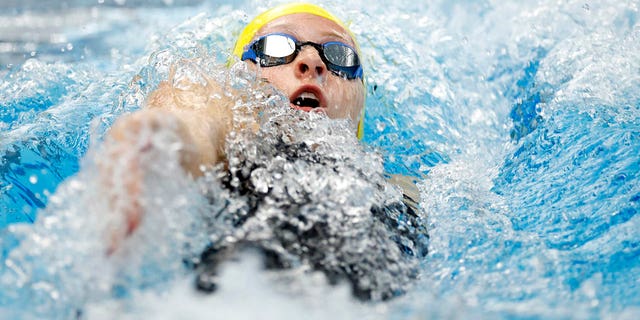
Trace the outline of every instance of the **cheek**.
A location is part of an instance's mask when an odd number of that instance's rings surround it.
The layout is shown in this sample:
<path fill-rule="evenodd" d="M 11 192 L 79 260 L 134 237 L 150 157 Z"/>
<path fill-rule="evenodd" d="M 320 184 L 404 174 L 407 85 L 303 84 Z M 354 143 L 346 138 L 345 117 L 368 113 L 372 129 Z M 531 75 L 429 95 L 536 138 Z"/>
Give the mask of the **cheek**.
<path fill-rule="evenodd" d="M 256 68 L 259 77 L 266 80 L 271 84 L 281 91 L 285 91 L 288 87 L 289 82 L 288 79 L 290 78 L 285 76 L 287 70 L 285 70 L 284 66 L 274 66 L 276 67 L 260 68 Z"/>
<path fill-rule="evenodd" d="M 345 106 L 348 106 L 346 112 L 348 117 L 352 119 L 356 123 L 359 119 L 359 117 L 364 106 L 364 90 L 363 85 L 359 82 L 352 82 L 349 86 L 345 86 L 346 91 L 344 96 L 347 97 L 348 101 L 345 101 Z"/>
<path fill-rule="evenodd" d="M 355 124 L 359 120 L 359 116 L 364 105 L 364 89 L 361 83 L 357 82 L 344 82 L 344 80 L 340 80 L 330 85 L 327 91 L 332 92 L 327 113 L 330 118 L 350 118 Z"/>

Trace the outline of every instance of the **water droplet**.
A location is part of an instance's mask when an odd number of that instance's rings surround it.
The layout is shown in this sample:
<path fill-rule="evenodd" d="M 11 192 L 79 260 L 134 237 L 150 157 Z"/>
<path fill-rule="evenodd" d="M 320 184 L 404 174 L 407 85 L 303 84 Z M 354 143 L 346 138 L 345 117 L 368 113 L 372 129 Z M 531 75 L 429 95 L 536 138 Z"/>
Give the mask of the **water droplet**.
<path fill-rule="evenodd" d="M 30 175 L 29 182 L 32 184 L 36 184 L 38 181 L 38 177 L 36 175 L 32 175 L 31 177 Z"/>

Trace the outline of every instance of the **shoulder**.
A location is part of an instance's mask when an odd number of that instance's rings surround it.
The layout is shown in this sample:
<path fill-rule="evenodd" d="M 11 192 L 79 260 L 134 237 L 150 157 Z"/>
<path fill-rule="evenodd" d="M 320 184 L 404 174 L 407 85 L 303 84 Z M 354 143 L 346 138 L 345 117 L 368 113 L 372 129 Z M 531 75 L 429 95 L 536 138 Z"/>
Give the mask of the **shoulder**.
<path fill-rule="evenodd" d="M 416 185 L 418 178 L 410 176 L 400 175 L 388 175 L 388 181 L 392 184 L 396 185 L 402 190 L 403 196 L 403 201 L 407 208 L 414 211 L 417 214 L 419 211 L 419 207 L 420 195 L 419 190 Z"/>

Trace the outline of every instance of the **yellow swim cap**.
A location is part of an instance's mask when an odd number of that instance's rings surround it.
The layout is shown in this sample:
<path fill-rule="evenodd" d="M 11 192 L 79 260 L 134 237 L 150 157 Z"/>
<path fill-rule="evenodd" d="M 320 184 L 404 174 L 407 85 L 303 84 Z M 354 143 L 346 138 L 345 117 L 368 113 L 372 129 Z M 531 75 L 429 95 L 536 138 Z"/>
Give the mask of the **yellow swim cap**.
<path fill-rule="evenodd" d="M 344 29 L 351 37 L 356 47 L 357 52 L 360 56 L 360 49 L 354 35 L 343 22 L 324 9 L 316 5 L 305 3 L 291 3 L 277 6 L 260 14 L 247 24 L 237 39 L 233 52 L 234 55 L 241 59 L 246 46 L 249 45 L 259 30 L 268 23 L 276 19 L 287 15 L 299 13 L 306 13 L 322 17 L 334 22 Z M 358 139 L 362 139 L 364 132 L 364 106 L 363 108 L 357 130 L 357 135 Z"/>

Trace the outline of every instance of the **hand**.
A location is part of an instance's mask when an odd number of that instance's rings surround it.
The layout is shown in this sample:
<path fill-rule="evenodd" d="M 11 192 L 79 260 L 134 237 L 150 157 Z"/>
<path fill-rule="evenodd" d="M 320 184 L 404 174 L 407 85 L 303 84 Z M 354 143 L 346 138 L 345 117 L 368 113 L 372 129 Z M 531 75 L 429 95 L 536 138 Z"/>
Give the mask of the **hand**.
<path fill-rule="evenodd" d="M 223 90 L 212 81 L 204 85 L 175 80 L 172 75 L 169 80 L 161 83 L 157 89 L 149 95 L 146 107 L 139 111 L 121 118 L 113 125 L 104 144 L 103 156 L 99 157 L 97 162 L 102 182 L 110 201 L 110 212 L 114 221 L 108 231 L 109 243 L 107 253 L 111 254 L 121 246 L 121 242 L 138 229 L 144 217 L 144 180 L 146 171 L 153 158 L 144 156 L 155 149 L 153 136 L 161 130 L 175 137 L 180 144 L 179 159 L 181 167 L 194 178 L 203 175 L 203 169 L 210 168 L 225 160 L 224 146 L 227 133 L 231 130 L 233 119 L 233 101 L 219 91 Z"/>
<path fill-rule="evenodd" d="M 144 215 L 143 196 L 143 185 L 145 170 L 153 159 L 144 156 L 155 148 L 153 141 L 154 134 L 161 130 L 178 132 L 179 122 L 173 115 L 165 111 L 159 110 L 152 111 L 146 110 L 140 111 L 120 118 L 112 127 L 96 160 L 100 176 L 101 184 L 105 189 L 105 195 L 109 200 L 108 212 L 110 215 L 107 239 L 108 243 L 107 254 L 111 254 L 118 249 L 123 241 L 133 233 L 139 227 Z"/>

